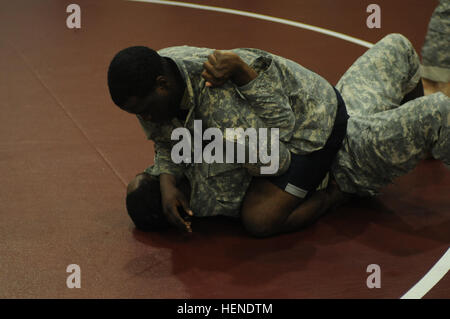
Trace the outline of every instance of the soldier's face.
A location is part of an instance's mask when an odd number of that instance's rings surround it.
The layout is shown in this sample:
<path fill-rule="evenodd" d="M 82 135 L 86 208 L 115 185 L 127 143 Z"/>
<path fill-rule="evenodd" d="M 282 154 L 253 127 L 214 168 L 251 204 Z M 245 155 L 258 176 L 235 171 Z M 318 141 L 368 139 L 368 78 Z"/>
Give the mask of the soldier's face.
<path fill-rule="evenodd" d="M 179 108 L 177 96 L 176 95 L 170 84 L 167 83 L 158 84 L 146 97 L 139 97 L 133 96 L 129 98 L 125 105 L 125 109 L 129 112 L 135 114 L 140 115 L 145 121 L 149 121 L 161 124 L 169 121 L 175 117 Z"/>

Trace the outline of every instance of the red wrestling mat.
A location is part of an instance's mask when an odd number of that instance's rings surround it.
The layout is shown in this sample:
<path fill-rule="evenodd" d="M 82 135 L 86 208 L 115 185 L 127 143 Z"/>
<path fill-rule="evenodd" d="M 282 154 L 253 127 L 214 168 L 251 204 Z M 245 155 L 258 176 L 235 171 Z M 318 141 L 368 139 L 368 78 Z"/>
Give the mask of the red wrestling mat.
<path fill-rule="evenodd" d="M 0 227 L 0 298 L 366 298 L 400 298 L 425 275 L 448 249 L 450 240 L 450 173 L 440 162 L 429 160 L 422 163 L 414 171 L 386 189 L 380 198 L 356 201 L 329 214 L 305 231 L 264 240 L 249 238 L 238 222 L 222 219 L 205 219 L 193 225 L 194 235 L 186 238 L 175 232 L 163 234 L 148 234 L 136 231 L 126 213 L 124 199 L 126 183 L 153 162 L 152 144 L 146 141 L 136 118 L 118 109 L 110 99 L 106 82 L 106 70 L 114 54 L 122 48 L 133 45 L 147 45 L 156 49 L 183 44 L 216 48 L 257 47 L 292 59 L 322 75 L 334 84 L 351 64 L 366 48 L 334 37 L 282 24 L 229 14 L 166 5 L 119 1 L 78 0 L 81 10 L 81 29 L 67 29 L 66 24 L 68 2 L 55 0 L 37 1 L 2 1 L 0 12 L 0 85 L 1 101 L 0 168 L 2 177 Z M 340 32 L 373 43 L 392 31 L 406 35 L 420 52 L 429 19 L 437 1 L 377 1 L 382 9 L 382 29 L 368 29 L 365 23 L 369 1 L 280 1 L 276 4 L 272 1 L 207 0 L 193 2 L 248 11 L 301 22 Z M 77 263 L 81 269 L 81 289 L 68 289 L 66 266 Z M 367 284 L 367 265 L 378 264 L 381 270 L 381 288 L 368 289 Z M 445 298 L 450 296 L 449 274 L 424 297 Z"/>

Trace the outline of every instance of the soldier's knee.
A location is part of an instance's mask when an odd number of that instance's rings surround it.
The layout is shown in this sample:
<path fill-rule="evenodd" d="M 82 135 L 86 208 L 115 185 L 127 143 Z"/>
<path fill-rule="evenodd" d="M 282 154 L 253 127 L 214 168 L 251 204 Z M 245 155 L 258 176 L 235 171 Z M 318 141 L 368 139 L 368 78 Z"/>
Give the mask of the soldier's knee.
<path fill-rule="evenodd" d="M 399 44 L 401 47 L 409 49 L 413 47 L 411 43 L 408 38 L 403 35 L 399 33 L 391 33 L 391 34 L 386 35 L 384 39 L 389 40 L 394 43 Z"/>
<path fill-rule="evenodd" d="M 162 211 L 160 187 L 158 179 L 152 178 L 149 174 L 143 173 L 136 176 L 127 186 L 126 204 L 127 212 L 138 230 L 147 231 L 156 231 L 168 227 L 168 223 Z"/>
<path fill-rule="evenodd" d="M 383 41 L 387 41 L 391 42 L 395 46 L 397 50 L 403 53 L 409 57 L 411 59 L 417 59 L 418 62 L 418 57 L 417 53 L 409 39 L 403 35 L 398 33 L 392 33 L 383 38 Z M 412 61 L 415 62 L 417 61 Z"/>
<path fill-rule="evenodd" d="M 410 92 L 415 89 L 417 85 L 420 80 L 420 60 L 418 55 L 410 40 L 403 35 L 398 33 L 393 33 L 386 36 L 385 39 L 390 42 L 392 47 L 395 52 L 390 55 L 396 57 L 392 61 L 395 65 L 397 69 L 404 71 L 405 81 L 403 89 L 405 94 Z"/>

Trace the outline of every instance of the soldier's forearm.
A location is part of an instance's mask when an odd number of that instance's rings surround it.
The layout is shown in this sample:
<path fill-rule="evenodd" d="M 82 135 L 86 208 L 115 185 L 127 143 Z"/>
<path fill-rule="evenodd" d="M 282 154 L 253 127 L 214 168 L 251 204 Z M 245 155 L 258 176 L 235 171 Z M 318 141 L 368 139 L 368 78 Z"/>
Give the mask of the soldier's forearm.
<path fill-rule="evenodd" d="M 161 191 L 176 187 L 176 177 L 173 175 L 165 173 L 162 173 L 159 178 L 160 180 L 160 187 Z"/>

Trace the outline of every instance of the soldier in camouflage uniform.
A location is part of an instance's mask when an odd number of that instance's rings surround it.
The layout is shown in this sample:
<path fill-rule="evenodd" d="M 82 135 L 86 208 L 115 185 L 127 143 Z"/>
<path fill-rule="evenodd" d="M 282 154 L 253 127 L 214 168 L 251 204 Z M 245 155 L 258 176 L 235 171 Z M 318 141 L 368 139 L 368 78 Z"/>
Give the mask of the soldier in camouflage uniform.
<path fill-rule="evenodd" d="M 194 132 L 194 119 L 201 119 L 203 128 L 218 128 L 223 131 L 227 128 L 279 128 L 279 175 L 287 170 L 290 164 L 291 154 L 306 154 L 319 150 L 325 145 L 332 130 L 336 115 L 338 103 L 335 90 L 325 79 L 290 60 L 256 49 L 236 49 L 232 51 L 258 74 L 257 78 L 243 85 L 236 85 L 229 80 L 219 88 L 207 87 L 202 75 L 205 61 L 214 53 L 213 49 L 182 46 L 168 48 L 158 51 L 159 55 L 174 62 L 186 86 L 179 106 L 187 115 L 181 118 L 174 117 L 169 121 L 158 123 L 149 120 L 142 112 L 134 111 L 148 138 L 155 143 L 155 164 L 145 170 L 146 176 L 141 174 L 128 186 L 128 194 L 135 192 L 143 183 L 148 185 L 148 175 L 156 178 L 164 174 L 175 176 L 178 182 L 185 176 L 189 182 L 190 194 L 189 204 L 182 204 L 197 216 L 210 216 L 221 215 L 238 217 L 243 198 L 252 178 L 252 166 L 261 167 L 262 163 L 251 164 L 229 163 L 186 163 L 175 164 L 171 157 L 171 150 L 176 141 L 171 141 L 171 132 L 178 127 L 185 127 Z M 114 97 L 114 86 L 120 87 L 120 84 L 109 83 L 111 94 L 117 105 L 128 111 L 137 105 L 133 101 L 132 107 Z M 136 216 L 131 216 L 137 225 L 146 223 L 137 221 Z M 114 70 L 114 59 L 109 70 Z M 109 78 L 114 78 L 110 73 Z"/>
<path fill-rule="evenodd" d="M 259 73 L 258 78 L 241 87 L 226 83 L 220 90 L 207 88 L 202 78 L 203 62 L 213 50 L 184 47 L 162 49 L 159 54 L 173 58 L 182 73 L 187 87 L 180 107 L 190 111 L 183 124 L 174 118 L 169 126 L 156 126 L 138 117 L 149 139 L 154 139 L 156 149 L 155 164 L 147 169 L 146 173 L 156 177 L 163 173 L 187 177 L 190 185 L 190 206 L 197 216 L 211 216 L 215 215 L 238 216 L 241 205 L 244 224 L 253 235 L 264 236 L 295 230 L 318 216 L 330 206 L 336 196 L 321 197 L 320 191 L 298 206 L 301 201 L 271 184 L 264 184 L 264 179 L 258 177 L 249 189 L 252 176 L 243 164 L 207 164 L 175 165 L 170 158 L 170 149 L 174 142 L 169 140 L 172 128 L 183 125 L 192 129 L 192 117 L 202 118 L 207 127 L 280 127 L 280 171 L 284 172 L 289 164 L 289 153 L 309 153 L 319 149 L 324 145 L 330 133 L 336 112 L 336 99 L 332 86 L 319 76 L 288 60 L 257 50 L 239 49 L 234 51 Z M 448 100 L 442 94 L 415 100 L 399 107 L 403 97 L 415 87 L 419 80 L 417 55 L 408 40 L 399 35 L 390 35 L 373 47 L 352 66 L 337 85 L 343 96 L 351 116 L 347 131 L 348 135 L 333 165 L 333 173 L 340 189 L 345 192 L 363 195 L 373 195 L 385 184 L 413 167 L 425 151 L 434 145 L 433 154 L 438 158 L 449 159 L 445 151 L 448 147 Z M 129 185 L 128 193 L 132 193 L 148 178 L 140 175 Z M 289 216 L 283 216 L 280 223 L 280 211 L 288 211 Z M 138 228 L 140 221 L 132 216 Z"/>
<path fill-rule="evenodd" d="M 422 50 L 422 75 L 426 94 L 441 91 L 450 97 L 450 0 L 441 0 L 439 4 L 433 13 L 428 28 L 428 30 Z"/>

